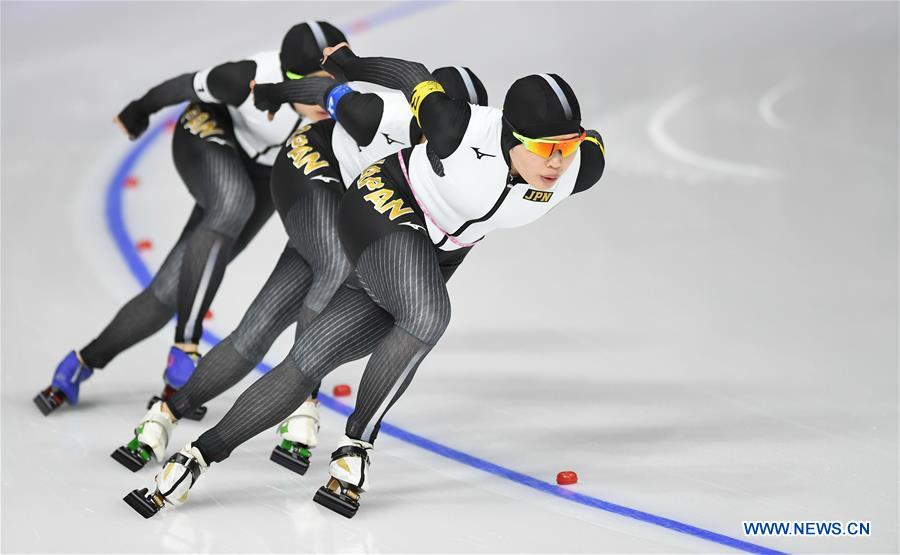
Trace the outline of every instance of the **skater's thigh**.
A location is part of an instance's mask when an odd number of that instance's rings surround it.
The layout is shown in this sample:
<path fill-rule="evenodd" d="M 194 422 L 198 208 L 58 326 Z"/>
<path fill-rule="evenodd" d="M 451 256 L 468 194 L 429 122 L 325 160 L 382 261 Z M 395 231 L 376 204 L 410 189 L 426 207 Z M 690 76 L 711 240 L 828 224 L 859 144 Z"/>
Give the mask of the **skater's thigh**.
<path fill-rule="evenodd" d="M 362 253 L 357 263 L 356 274 L 369 296 L 394 317 L 396 324 L 413 336 L 428 344 L 435 344 L 448 325 L 451 313 L 451 304 L 437 255 L 431 242 L 425 234 L 411 230 L 402 229 L 386 235 L 369 245 Z"/>
<path fill-rule="evenodd" d="M 180 116 L 173 132 L 172 147 L 172 155 L 175 167 L 188 190 L 201 204 L 205 204 L 205 182 L 210 172 L 203 164 L 209 160 L 208 154 L 224 148 L 236 154 L 239 148 L 234 137 L 231 119 L 226 110 L 218 105 L 202 103 L 192 103 L 186 107 Z"/>
<path fill-rule="evenodd" d="M 337 214 L 343 194 L 343 186 L 337 162 L 331 149 L 331 139 L 334 127 L 334 120 L 326 120 L 298 130 L 279 154 L 272 169 L 271 194 L 291 243 L 318 272 L 337 266 L 348 266 L 337 232 Z M 297 142 L 298 137 L 302 138 L 304 157 L 298 159 L 291 146 Z M 340 276 L 338 283 L 342 282 L 345 276 Z"/>
<path fill-rule="evenodd" d="M 218 106 L 203 104 L 191 104 L 182 115 L 173 135 L 173 157 L 178 171 L 189 191 L 205 212 L 200 226 L 234 237 L 238 236 L 255 208 L 254 184 L 243 156 L 234 138 L 230 119 L 226 111 Z"/>
<path fill-rule="evenodd" d="M 306 262 L 293 248 L 287 245 L 269 277 L 253 301 L 237 327 L 231 336 L 236 349 L 247 359 L 253 361 L 261 360 L 279 334 L 296 322 L 306 293 L 312 281 L 312 272 Z"/>
<path fill-rule="evenodd" d="M 307 263 L 291 245 L 287 244 L 278 259 L 275 266 L 249 308 L 245 317 L 258 313 L 261 314 L 276 311 L 282 311 L 284 306 L 295 308 L 294 315 L 301 305 L 304 296 L 312 281 L 312 272 Z"/>
<path fill-rule="evenodd" d="M 306 198 L 318 189 L 325 188 L 332 190 L 340 197 L 344 191 L 338 164 L 331 148 L 331 143 L 335 122 L 329 119 L 298 129 L 277 155 L 271 171 L 270 193 L 280 217 L 284 220 L 297 203 L 315 203 L 314 199 Z M 302 147 L 293 147 L 297 144 L 302 144 Z"/>
<path fill-rule="evenodd" d="M 422 340 L 431 341 L 443 331 L 441 321 L 449 317 L 449 300 L 436 248 L 427 234 L 423 216 L 417 211 L 397 156 L 391 156 L 368 166 L 348 189 L 341 202 L 338 219 L 339 236 L 351 262 L 356 264 L 356 276 L 374 301 L 394 316 L 397 324 L 411 333 L 424 326 L 415 324 L 413 320 L 423 320 L 425 327 L 431 328 Z"/>
<path fill-rule="evenodd" d="M 425 223 L 410 192 L 396 156 L 391 156 L 385 159 L 377 161 L 365 168 L 359 177 L 350 183 L 342 199 L 338 214 L 338 225 L 339 237 L 351 263 L 356 264 L 363 252 L 371 245 L 390 235 L 400 231 L 419 231 L 428 242 Z"/>
<path fill-rule="evenodd" d="M 264 166 L 247 161 L 245 161 L 253 185 L 254 203 L 253 210 L 238 237 L 232 250 L 232 259 L 238 255 L 256 236 L 272 215 L 275 209 L 269 185 L 271 172 L 271 167 Z"/>
<path fill-rule="evenodd" d="M 292 207 L 282 219 L 291 245 L 316 268 L 324 268 L 336 264 L 347 265 L 349 271 L 349 262 L 340 241 L 337 230 L 337 215 L 342 195 L 333 188 L 321 184 L 313 183 L 305 188 L 305 193 Z"/>
<path fill-rule="evenodd" d="M 365 292 L 344 285 L 338 289 L 331 301 L 322 312 L 298 337 L 289 355 L 298 368 L 311 379 L 319 380 L 330 371 L 345 363 L 367 356 L 387 334 L 393 326 L 393 317 L 373 302 Z"/>

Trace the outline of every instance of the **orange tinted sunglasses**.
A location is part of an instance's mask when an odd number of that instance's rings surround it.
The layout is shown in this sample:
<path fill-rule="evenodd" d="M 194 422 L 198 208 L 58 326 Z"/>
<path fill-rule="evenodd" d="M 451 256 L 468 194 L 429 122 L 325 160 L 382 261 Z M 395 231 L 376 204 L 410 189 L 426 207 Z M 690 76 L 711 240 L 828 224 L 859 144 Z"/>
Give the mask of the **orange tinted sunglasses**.
<path fill-rule="evenodd" d="M 526 137 L 514 131 L 512 133 L 515 138 L 521 142 L 528 151 L 544 158 L 550 158 L 554 152 L 559 151 L 564 158 L 574 154 L 586 137 L 586 132 L 582 131 L 580 136 L 574 138 L 561 140 L 547 139 L 535 139 Z"/>

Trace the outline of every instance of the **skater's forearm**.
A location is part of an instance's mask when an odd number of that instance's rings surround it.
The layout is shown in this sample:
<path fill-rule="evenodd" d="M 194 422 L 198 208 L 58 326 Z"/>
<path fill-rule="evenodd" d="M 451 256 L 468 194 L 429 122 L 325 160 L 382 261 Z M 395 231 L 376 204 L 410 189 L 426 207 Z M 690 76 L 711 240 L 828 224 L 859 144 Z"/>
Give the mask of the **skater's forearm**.
<path fill-rule="evenodd" d="M 411 101 L 416 86 L 423 82 L 435 80 L 424 64 L 400 59 L 383 57 L 370 57 L 362 58 L 357 56 L 346 46 L 333 51 L 326 59 L 322 67 L 340 79 L 344 78 L 349 81 L 365 81 L 401 91 Z"/>
<path fill-rule="evenodd" d="M 296 103 L 308 105 L 317 105 L 327 108 L 327 95 L 338 83 L 330 77 L 323 77 L 315 76 L 301 79 L 274 83 L 257 84 L 253 90 L 255 106 L 260 110 L 272 112 L 277 111 L 283 103 Z"/>
<path fill-rule="evenodd" d="M 195 92 L 193 84 L 195 73 L 187 73 L 168 80 L 150 89 L 146 94 L 136 101 L 143 112 L 149 116 L 164 108 L 170 106 L 186 101 L 198 101 L 199 99 Z"/>
<path fill-rule="evenodd" d="M 275 112 L 285 103 L 314 104 L 324 107 L 360 146 L 366 146 L 371 143 L 380 125 L 384 109 L 384 102 L 377 94 L 367 93 L 360 93 L 351 89 L 348 85 L 340 83 L 329 77 L 320 77 L 316 76 L 279 83 L 256 84 L 253 92 L 255 106 L 262 111 Z"/>
<path fill-rule="evenodd" d="M 166 81 L 149 90 L 144 96 L 128 104 L 116 117 L 116 121 L 125 131 L 131 139 L 137 138 L 145 131 L 149 124 L 149 117 L 156 112 L 165 107 L 185 101 L 195 101 L 199 100 L 194 90 L 194 73 L 187 73 Z"/>
<path fill-rule="evenodd" d="M 394 58 L 374 57 L 360 58 L 345 46 L 332 52 L 326 59 L 324 66 L 328 71 L 351 80 L 366 81 L 402 91 L 409 101 L 412 112 L 429 142 L 430 149 L 441 158 L 446 158 L 458 148 L 469 122 L 471 111 L 468 102 L 452 100 L 423 64 Z"/>

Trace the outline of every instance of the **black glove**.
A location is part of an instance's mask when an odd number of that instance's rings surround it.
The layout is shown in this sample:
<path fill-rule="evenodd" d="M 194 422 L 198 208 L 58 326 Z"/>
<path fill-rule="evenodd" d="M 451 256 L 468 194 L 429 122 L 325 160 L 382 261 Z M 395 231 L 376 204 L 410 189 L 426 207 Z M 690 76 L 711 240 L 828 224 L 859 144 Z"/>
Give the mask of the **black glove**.
<path fill-rule="evenodd" d="M 343 69 L 347 64 L 358 58 L 350 49 L 347 45 L 331 53 L 322 65 L 323 69 L 332 75 L 337 81 L 344 82 L 348 81 Z"/>
<path fill-rule="evenodd" d="M 256 84 L 253 90 L 254 100 L 254 104 L 256 108 L 262 111 L 273 113 L 277 112 L 280 108 L 282 103 L 278 90 L 278 84 L 274 83 L 266 83 L 262 84 Z"/>
<path fill-rule="evenodd" d="M 149 116 L 138 101 L 132 101 L 118 114 L 118 118 L 125 127 L 129 135 L 129 139 L 136 140 L 149 126 Z"/>

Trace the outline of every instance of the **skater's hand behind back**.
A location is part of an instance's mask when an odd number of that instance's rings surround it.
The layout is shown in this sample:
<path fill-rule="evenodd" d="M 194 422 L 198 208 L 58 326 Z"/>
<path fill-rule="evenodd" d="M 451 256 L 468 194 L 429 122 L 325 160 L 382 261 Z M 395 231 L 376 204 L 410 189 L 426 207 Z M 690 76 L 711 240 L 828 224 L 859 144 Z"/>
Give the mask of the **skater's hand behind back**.
<path fill-rule="evenodd" d="M 333 46 L 327 46 L 323 51 L 323 59 L 322 63 L 324 64 L 325 60 L 335 51 L 342 48 L 347 47 L 349 50 L 349 44 L 345 41 Z"/>
<path fill-rule="evenodd" d="M 254 79 L 250 84 L 254 104 L 257 109 L 268 112 L 267 117 L 269 121 L 272 121 L 276 112 L 281 108 L 281 104 L 271 98 L 278 84 L 270 83 L 259 84 L 258 87 Z"/>
<path fill-rule="evenodd" d="M 351 50 L 347 42 L 343 42 L 333 46 L 326 47 L 323 51 L 323 58 L 321 64 L 322 68 L 339 81 L 346 81 L 342 68 L 347 61 L 357 57 Z"/>

